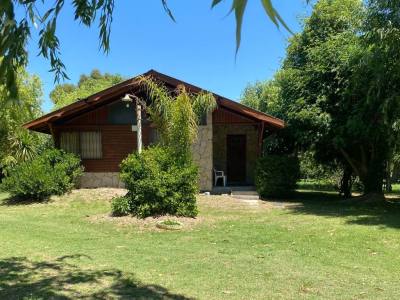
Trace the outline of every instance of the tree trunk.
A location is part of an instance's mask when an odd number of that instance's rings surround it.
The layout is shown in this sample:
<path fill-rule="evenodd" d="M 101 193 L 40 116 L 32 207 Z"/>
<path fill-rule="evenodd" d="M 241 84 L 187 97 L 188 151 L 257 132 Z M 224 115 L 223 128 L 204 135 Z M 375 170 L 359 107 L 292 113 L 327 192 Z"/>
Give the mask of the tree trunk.
<path fill-rule="evenodd" d="M 385 191 L 388 192 L 392 192 L 392 181 L 391 162 L 392 161 L 388 160 L 386 170 L 385 188 Z"/>
<path fill-rule="evenodd" d="M 343 174 L 341 180 L 339 189 L 339 193 L 342 197 L 347 198 L 351 198 L 352 180 L 352 169 L 350 166 L 346 165 L 347 166 L 344 166 Z"/>
<path fill-rule="evenodd" d="M 360 177 L 361 180 L 364 186 L 364 196 L 365 200 L 370 201 L 375 201 L 384 200 L 384 196 L 382 186 L 383 188 L 383 180 L 385 172 L 384 162 L 375 160 L 376 161 L 371 161 L 367 169 L 367 172 Z"/>
<path fill-rule="evenodd" d="M 387 159 L 386 145 L 383 141 L 380 145 L 368 145 L 360 146 L 360 151 L 352 151 L 351 154 L 343 149 L 340 150 L 346 160 L 353 169 L 354 173 L 358 175 L 364 187 L 363 193 L 366 200 L 370 199 L 374 201 L 378 200 L 384 200 L 382 185 L 383 185 L 383 179 L 385 176 L 385 162 Z"/>

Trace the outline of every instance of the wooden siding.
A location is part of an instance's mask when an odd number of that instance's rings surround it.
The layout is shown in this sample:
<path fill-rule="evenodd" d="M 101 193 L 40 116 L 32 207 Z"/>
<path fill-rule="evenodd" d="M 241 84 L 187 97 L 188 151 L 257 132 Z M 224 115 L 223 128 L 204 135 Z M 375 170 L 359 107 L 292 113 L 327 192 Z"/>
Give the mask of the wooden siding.
<path fill-rule="evenodd" d="M 90 172 L 118 172 L 120 163 L 125 158 L 136 149 L 137 145 L 136 138 L 136 132 L 131 132 L 131 126 L 103 126 L 101 130 L 102 134 L 102 143 L 103 155 L 102 159 L 94 160 L 83 160 L 83 164 L 85 167 L 85 171 Z"/>
<path fill-rule="evenodd" d="M 64 123 L 66 124 L 81 125 L 105 125 L 107 124 L 107 120 L 108 106 L 103 106 L 101 107 L 89 112 L 74 118 L 66 122 Z"/>
<path fill-rule="evenodd" d="M 102 151 L 102 159 L 83 159 L 82 162 L 86 172 L 117 172 L 120 170 L 119 166 L 122 160 L 127 157 L 127 155 L 134 152 L 137 148 L 137 134 L 132 129 L 132 125 L 115 125 L 107 124 L 107 106 L 103 106 L 95 110 L 82 115 L 67 122 L 61 125 L 54 126 L 55 138 L 55 143 L 58 147 L 59 143 L 60 133 L 64 131 L 101 131 Z M 151 128 L 148 126 L 144 126 L 142 130 L 143 145 L 148 145 L 150 141 L 150 134 Z"/>
<path fill-rule="evenodd" d="M 213 124 L 253 124 L 257 123 L 254 120 L 250 119 L 224 108 L 218 107 L 213 113 Z"/>

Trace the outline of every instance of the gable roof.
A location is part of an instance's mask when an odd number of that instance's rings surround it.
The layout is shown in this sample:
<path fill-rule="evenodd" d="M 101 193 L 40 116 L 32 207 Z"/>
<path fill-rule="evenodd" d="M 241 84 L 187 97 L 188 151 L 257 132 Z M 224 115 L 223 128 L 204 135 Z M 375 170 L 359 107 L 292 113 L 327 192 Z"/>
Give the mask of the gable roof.
<path fill-rule="evenodd" d="M 157 80 L 162 82 L 165 84 L 175 88 L 179 85 L 184 85 L 188 91 L 196 93 L 203 91 L 208 92 L 196 86 L 161 73 L 154 70 L 149 70 L 149 71 L 91 95 L 84 99 L 79 100 L 73 103 L 54 111 L 44 115 L 23 125 L 25 128 L 36 131 L 46 133 L 50 133 L 50 124 L 54 122 L 74 115 L 78 115 L 86 112 L 105 103 L 114 97 L 139 87 L 138 80 L 139 76 L 150 76 Z M 285 126 L 284 121 L 246 106 L 239 103 L 216 94 L 212 93 L 216 99 L 218 107 L 222 107 L 249 118 L 263 123 L 268 127 L 279 129 Z"/>

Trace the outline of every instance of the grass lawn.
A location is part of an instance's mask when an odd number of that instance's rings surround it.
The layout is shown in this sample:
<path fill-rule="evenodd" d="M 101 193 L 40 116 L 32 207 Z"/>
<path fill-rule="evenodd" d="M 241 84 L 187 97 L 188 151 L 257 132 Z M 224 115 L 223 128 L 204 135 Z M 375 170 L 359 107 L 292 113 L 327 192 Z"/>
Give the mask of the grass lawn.
<path fill-rule="evenodd" d="M 6 200 L 7 194 L 0 194 L 0 286 L 0 299 L 114 299 L 292 299 L 304 298 L 341 299 L 398 299 L 400 295 L 400 205 L 393 204 L 361 206 L 342 202 L 331 193 L 300 192 L 292 201 L 274 203 L 268 202 L 252 205 L 222 196 L 199 196 L 200 215 L 196 221 L 184 220 L 186 227 L 181 231 L 164 231 L 156 229 L 152 220 L 140 222 L 128 217 L 116 219 L 107 216 L 112 191 L 106 190 L 80 190 L 43 204 L 16 205 Z"/>

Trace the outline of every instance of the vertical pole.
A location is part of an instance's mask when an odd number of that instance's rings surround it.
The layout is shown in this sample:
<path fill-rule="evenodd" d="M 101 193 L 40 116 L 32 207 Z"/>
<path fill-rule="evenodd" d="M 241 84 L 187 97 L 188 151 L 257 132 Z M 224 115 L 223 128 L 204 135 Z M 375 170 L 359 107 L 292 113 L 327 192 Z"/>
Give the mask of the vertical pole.
<path fill-rule="evenodd" d="M 48 125 L 50 130 L 51 136 L 52 134 L 53 142 L 55 147 L 58 148 L 58 142 L 56 134 L 52 123 L 49 122 Z"/>
<path fill-rule="evenodd" d="M 137 125 L 137 150 L 139 154 L 142 152 L 142 136 L 141 111 L 141 106 L 137 100 L 136 102 L 136 107 Z"/>

